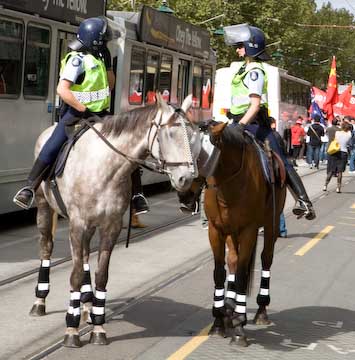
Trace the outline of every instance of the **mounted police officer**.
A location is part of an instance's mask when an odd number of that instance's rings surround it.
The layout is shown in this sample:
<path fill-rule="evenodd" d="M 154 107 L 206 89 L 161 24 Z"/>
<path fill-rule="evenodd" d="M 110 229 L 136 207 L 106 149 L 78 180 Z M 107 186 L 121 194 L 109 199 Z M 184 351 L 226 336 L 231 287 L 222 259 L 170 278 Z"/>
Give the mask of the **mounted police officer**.
<path fill-rule="evenodd" d="M 97 17 L 84 20 L 79 27 L 76 39 L 70 43 L 69 47 L 72 51 L 67 54 L 61 62 L 60 79 L 56 91 L 63 101 L 60 114 L 60 119 L 51 136 L 46 142 L 34 164 L 27 180 L 27 185 L 14 196 L 14 203 L 25 209 L 29 209 L 32 205 L 36 190 L 40 184 L 48 175 L 50 168 L 53 164 L 62 146 L 67 139 L 65 127 L 76 122 L 81 118 L 88 118 L 95 115 L 101 117 L 107 115 L 110 105 L 110 91 L 114 88 L 115 78 L 111 64 L 111 55 L 107 47 L 109 32 L 107 20 L 103 17 Z M 134 207 L 136 211 L 141 213 L 148 210 L 148 206 L 144 197 L 136 194 Z"/>
<path fill-rule="evenodd" d="M 229 126 L 224 129 L 223 136 L 227 137 L 232 136 L 233 132 L 247 129 L 259 140 L 263 142 L 267 139 L 273 151 L 279 154 L 284 162 L 287 173 L 287 183 L 291 191 L 297 202 L 292 212 L 299 217 L 304 216 L 309 220 L 314 219 L 316 215 L 311 202 L 304 187 L 301 179 L 293 167 L 287 160 L 281 145 L 277 140 L 274 135 L 270 125 L 270 119 L 268 115 L 267 92 L 268 80 L 263 62 L 270 59 L 265 50 L 266 45 L 264 33 L 258 28 L 247 24 L 224 27 L 226 44 L 234 46 L 239 57 L 244 58 L 244 61 L 232 79 L 231 90 L 232 99 L 229 117 L 233 120 L 234 126 Z"/>
<path fill-rule="evenodd" d="M 224 28 L 226 44 L 234 46 L 239 57 L 244 58 L 244 60 L 236 70 L 231 82 L 231 104 L 230 111 L 227 115 L 233 122 L 233 124 L 225 128 L 222 135 L 222 139 L 234 138 L 237 133 L 241 133 L 246 129 L 253 134 L 259 140 L 263 142 L 267 139 L 270 143 L 270 147 L 283 158 L 287 173 L 287 182 L 291 191 L 297 202 L 293 210 L 294 214 L 299 217 L 304 216 L 310 220 L 315 218 L 315 213 L 311 202 L 307 195 L 306 191 L 299 176 L 290 163 L 287 161 L 286 156 L 272 131 L 268 114 L 267 93 L 267 89 L 268 81 L 263 62 L 270 59 L 268 55 L 265 51 L 265 37 L 263 32 L 259 28 L 251 26 L 247 24 L 229 26 Z M 179 194 L 182 211 L 187 211 L 192 212 L 196 211 L 196 192 L 191 191 L 184 194 Z"/>

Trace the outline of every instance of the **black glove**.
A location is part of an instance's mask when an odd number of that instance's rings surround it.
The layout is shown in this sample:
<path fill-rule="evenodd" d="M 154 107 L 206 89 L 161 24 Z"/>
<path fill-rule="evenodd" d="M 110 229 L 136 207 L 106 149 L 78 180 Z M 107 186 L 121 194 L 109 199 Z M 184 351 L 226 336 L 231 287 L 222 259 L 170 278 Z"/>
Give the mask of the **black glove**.
<path fill-rule="evenodd" d="M 81 117 L 81 118 L 85 119 L 89 119 L 88 118 L 96 116 L 95 114 L 91 112 L 87 107 L 83 113 L 82 111 L 80 115 Z"/>

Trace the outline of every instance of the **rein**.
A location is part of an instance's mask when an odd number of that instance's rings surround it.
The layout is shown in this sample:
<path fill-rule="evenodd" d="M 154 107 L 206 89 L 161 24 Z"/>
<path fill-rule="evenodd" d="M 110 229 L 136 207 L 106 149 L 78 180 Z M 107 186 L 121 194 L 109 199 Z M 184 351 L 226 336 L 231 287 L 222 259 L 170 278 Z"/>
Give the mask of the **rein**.
<path fill-rule="evenodd" d="M 124 153 L 118 149 L 103 135 L 102 135 L 100 131 L 95 128 L 91 122 L 86 119 L 83 119 L 83 122 L 92 129 L 107 146 L 112 150 L 118 154 L 122 156 L 131 162 L 136 163 L 149 170 L 155 172 L 168 174 L 167 166 L 178 166 L 185 165 L 190 167 L 190 168 L 194 166 L 192 158 L 191 150 L 188 146 L 188 151 L 189 161 L 183 162 L 168 162 L 163 159 L 162 152 L 159 146 L 159 152 L 160 158 L 155 158 L 152 154 L 152 150 L 155 139 L 159 142 L 159 130 L 164 127 L 168 126 L 169 122 L 163 125 L 161 124 L 162 118 L 162 114 L 161 114 L 159 122 L 157 123 L 153 120 L 149 129 L 148 140 L 148 155 L 150 154 L 158 162 L 154 162 L 137 158 Z M 183 120 L 181 124 L 184 130 L 184 143 L 188 145 L 187 131 Z M 154 125 L 157 129 L 150 146 L 149 145 L 149 141 L 150 135 Z M 185 115 L 185 113 L 181 108 L 177 108 L 172 116 L 176 113 L 180 115 Z"/>

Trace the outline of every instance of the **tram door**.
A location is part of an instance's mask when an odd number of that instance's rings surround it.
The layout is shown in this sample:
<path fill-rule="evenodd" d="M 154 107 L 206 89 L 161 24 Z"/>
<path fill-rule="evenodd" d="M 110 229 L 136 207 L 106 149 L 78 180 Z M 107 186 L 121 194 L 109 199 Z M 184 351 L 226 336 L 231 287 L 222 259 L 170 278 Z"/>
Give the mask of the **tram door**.
<path fill-rule="evenodd" d="M 181 105 L 186 96 L 188 95 L 189 91 L 189 80 L 190 62 L 186 60 L 180 59 L 179 58 L 178 73 L 177 93 L 177 97 L 179 105 Z"/>
<path fill-rule="evenodd" d="M 61 61 L 64 57 L 70 50 L 68 46 L 69 43 L 74 39 L 75 39 L 75 34 L 73 33 L 63 31 L 59 31 L 58 34 L 57 49 L 56 70 L 55 68 L 56 74 L 55 81 L 56 83 L 54 87 L 55 95 L 54 93 L 55 99 L 55 111 L 53 111 L 53 122 L 59 120 L 59 116 L 60 100 L 59 96 L 56 93 L 56 84 L 58 83 L 61 64 Z"/>

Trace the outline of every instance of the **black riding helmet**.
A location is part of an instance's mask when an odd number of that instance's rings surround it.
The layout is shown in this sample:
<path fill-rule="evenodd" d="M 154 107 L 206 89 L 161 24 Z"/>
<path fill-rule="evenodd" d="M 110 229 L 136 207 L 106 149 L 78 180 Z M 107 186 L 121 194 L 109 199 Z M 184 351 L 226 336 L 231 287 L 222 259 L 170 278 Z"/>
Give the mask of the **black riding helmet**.
<path fill-rule="evenodd" d="M 95 17 L 86 19 L 80 24 L 76 39 L 71 42 L 68 46 L 75 51 L 83 50 L 94 51 L 98 51 L 103 45 L 106 39 L 107 25 L 107 20 L 103 17 Z"/>
<path fill-rule="evenodd" d="M 270 59 L 270 57 L 265 51 L 266 46 L 264 33 L 259 28 L 245 24 L 240 24 L 224 27 L 224 35 L 225 41 L 227 45 L 238 46 L 243 45 L 245 49 L 247 56 L 265 61 Z"/>

